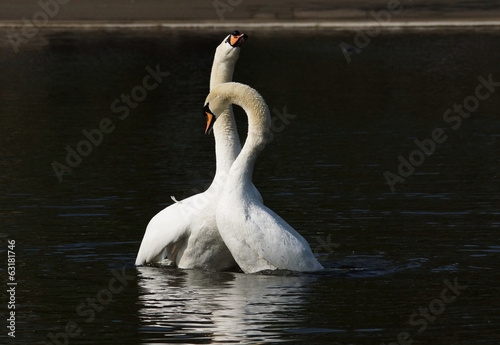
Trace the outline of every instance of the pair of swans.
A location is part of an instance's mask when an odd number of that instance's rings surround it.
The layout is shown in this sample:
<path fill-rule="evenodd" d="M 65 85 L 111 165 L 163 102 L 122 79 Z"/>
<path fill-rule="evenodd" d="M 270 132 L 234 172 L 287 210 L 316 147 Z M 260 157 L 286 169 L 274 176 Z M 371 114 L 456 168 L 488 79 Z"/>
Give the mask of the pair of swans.
<path fill-rule="evenodd" d="M 247 85 L 231 82 L 235 64 L 239 56 L 240 48 L 248 36 L 235 31 L 224 39 L 216 50 L 210 80 L 210 93 L 205 102 L 204 113 L 207 118 L 206 135 L 213 130 L 216 143 L 216 172 L 213 182 L 205 192 L 189 197 L 166 208 L 153 217 L 147 227 L 136 261 L 136 266 L 151 262 L 168 262 L 185 269 L 197 268 L 215 270 L 225 270 L 239 266 L 246 274 L 267 270 L 315 271 L 324 269 L 314 256 L 306 240 L 279 216 L 263 204 L 261 195 L 252 183 L 253 168 L 259 153 L 266 145 L 265 136 L 271 125 L 269 110 L 263 98 L 258 92 Z M 232 111 L 231 104 L 235 104 L 243 108 L 249 118 L 248 133 L 243 149 L 240 143 Z"/>

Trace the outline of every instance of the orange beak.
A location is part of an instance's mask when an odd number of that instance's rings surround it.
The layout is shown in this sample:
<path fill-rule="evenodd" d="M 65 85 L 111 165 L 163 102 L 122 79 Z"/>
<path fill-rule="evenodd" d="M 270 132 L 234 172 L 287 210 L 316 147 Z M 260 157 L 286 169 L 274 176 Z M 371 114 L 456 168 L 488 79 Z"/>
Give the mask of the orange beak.
<path fill-rule="evenodd" d="M 241 45 L 245 42 L 248 37 L 246 34 L 240 34 L 240 32 L 238 31 L 233 31 L 233 32 L 230 36 L 227 41 L 231 46 L 236 47 L 241 47 Z"/>
<path fill-rule="evenodd" d="M 211 131 L 213 127 L 215 117 L 211 114 L 210 113 L 206 113 L 207 119 L 207 123 L 206 127 L 205 132 L 206 135 L 210 134 Z"/>
<path fill-rule="evenodd" d="M 207 103 L 204 108 L 204 115 L 206 116 L 207 120 L 207 122 L 205 132 L 206 135 L 210 134 L 211 132 L 216 119 L 215 115 L 213 114 L 209 108 L 209 104 Z"/>

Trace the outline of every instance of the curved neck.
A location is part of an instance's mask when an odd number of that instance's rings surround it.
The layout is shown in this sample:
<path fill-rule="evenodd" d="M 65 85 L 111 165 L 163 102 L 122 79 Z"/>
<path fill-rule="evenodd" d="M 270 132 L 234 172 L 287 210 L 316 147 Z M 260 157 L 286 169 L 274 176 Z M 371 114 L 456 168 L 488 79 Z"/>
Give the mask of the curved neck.
<path fill-rule="evenodd" d="M 260 94 L 255 90 L 246 85 L 235 83 L 228 83 L 223 86 L 228 97 L 228 102 L 242 107 L 247 115 L 248 119 L 248 134 L 243 147 L 240 153 L 232 165 L 230 171 L 230 176 L 242 179 L 241 183 L 251 183 L 252 175 L 255 162 L 259 154 L 264 148 L 270 132 L 271 119 L 268 107 Z"/>

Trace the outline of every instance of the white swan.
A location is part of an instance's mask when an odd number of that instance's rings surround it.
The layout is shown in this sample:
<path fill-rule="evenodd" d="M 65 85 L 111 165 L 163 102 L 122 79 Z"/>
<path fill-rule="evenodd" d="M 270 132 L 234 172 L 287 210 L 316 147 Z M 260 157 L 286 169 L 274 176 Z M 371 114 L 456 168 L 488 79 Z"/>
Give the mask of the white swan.
<path fill-rule="evenodd" d="M 236 266 L 234 259 L 222 240 L 216 227 L 215 212 L 216 201 L 227 176 L 230 166 L 240 151 L 241 146 L 234 121 L 234 117 L 230 108 L 224 110 L 220 125 L 214 127 L 214 134 L 216 138 L 216 174 L 210 187 L 204 192 L 177 202 L 169 206 L 161 211 L 150 220 L 143 238 L 135 263 L 137 265 L 153 262 L 167 262 L 186 269 L 197 268 L 216 270 L 225 270 Z M 210 88 L 224 82 L 231 81 L 235 64 L 239 56 L 241 46 L 248 36 L 235 31 L 223 40 L 221 44 L 217 47 L 211 73 Z"/>
<path fill-rule="evenodd" d="M 271 121 L 268 107 L 262 97 L 257 91 L 246 85 L 232 82 L 219 85 L 212 90 L 205 101 L 204 111 L 207 118 L 206 134 L 210 131 L 211 126 L 216 126 L 221 113 L 231 104 L 239 105 L 244 109 L 248 117 L 248 134 L 243 148 L 231 167 L 216 209 L 216 216 L 217 226 L 224 241 L 241 269 L 246 273 L 252 273 L 264 270 L 274 270 L 279 269 L 297 271 L 315 271 L 324 269 L 314 256 L 307 241 L 285 221 L 262 203 L 252 186 L 252 175 L 255 161 L 259 153 L 266 145 L 266 137 L 269 133 Z"/>

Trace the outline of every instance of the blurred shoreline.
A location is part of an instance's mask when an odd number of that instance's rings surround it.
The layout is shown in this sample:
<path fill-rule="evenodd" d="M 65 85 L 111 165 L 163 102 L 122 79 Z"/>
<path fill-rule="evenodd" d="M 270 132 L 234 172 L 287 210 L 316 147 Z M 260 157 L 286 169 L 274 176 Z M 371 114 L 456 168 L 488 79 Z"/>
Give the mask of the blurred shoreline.
<path fill-rule="evenodd" d="M 185 21 L 102 21 L 91 20 L 59 21 L 48 22 L 42 25 L 33 25 L 38 27 L 61 28 L 81 27 L 86 28 L 117 28 L 126 27 L 149 28 L 201 28 L 231 28 L 237 26 L 244 28 L 291 28 L 330 29 L 363 28 L 380 27 L 390 29 L 419 28 L 423 29 L 437 27 L 449 28 L 482 27 L 491 27 L 500 26 L 500 20 L 487 20 L 478 18 L 475 19 L 433 20 L 429 21 L 413 20 L 400 21 L 380 22 L 375 20 L 337 21 L 267 21 L 263 22 L 247 21 L 231 21 L 223 22 L 199 21 L 195 22 Z M 35 24 L 21 21 L 12 21 L 0 20 L 0 27 L 20 27 Z"/>
<path fill-rule="evenodd" d="M 272 29 L 277 28 L 302 29 L 339 29 L 377 27 L 392 29 L 500 27 L 500 7 L 490 1 L 444 0 L 439 1 L 421 0 L 417 1 L 407 0 L 346 0 L 305 2 L 290 0 L 271 1 L 259 0 L 251 2 L 240 0 L 194 0 L 187 2 L 147 0 L 109 0 L 105 1 L 93 0 L 3 0 L 0 4 L 0 27 L 19 27 L 33 25 L 39 27 L 70 28 L 178 28 L 182 29 L 211 28 L 231 28 L 235 27 Z"/>
<path fill-rule="evenodd" d="M 375 37 L 380 32 L 390 33 L 445 32 L 449 33 L 462 32 L 486 32 L 490 33 L 500 31 L 500 22 L 485 23 L 483 22 L 468 22 L 465 24 L 461 22 L 437 23 L 426 23 L 426 25 L 421 25 L 417 22 L 394 23 L 394 25 L 388 26 L 381 26 L 366 24 L 359 22 L 348 22 L 337 25 L 335 22 L 332 26 L 327 23 L 323 25 L 318 25 L 318 23 L 304 23 L 304 25 L 296 25 L 296 23 L 267 23 L 267 25 L 252 25 L 239 22 L 230 23 L 226 25 L 186 23 L 181 24 L 169 23 L 100 23 L 66 22 L 36 28 L 36 32 L 41 29 L 42 32 L 77 31 L 139 31 L 150 30 L 161 31 L 165 30 L 184 31 L 201 31 L 206 30 L 214 32 L 221 32 L 232 31 L 236 29 L 246 31 L 255 30 L 271 32 L 281 30 L 293 31 L 298 33 L 307 31 L 326 32 L 336 31 L 343 32 L 361 33 L 362 35 L 370 30 L 375 30 Z M 28 36 L 17 31 L 31 28 L 31 27 L 16 23 L 8 23 L 0 21 L 0 30 L 7 32 L 6 38 L 11 40 L 13 34 L 18 38 L 18 34 Z"/>

